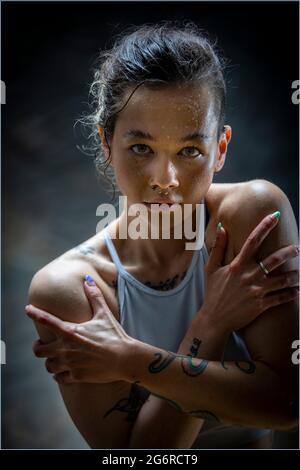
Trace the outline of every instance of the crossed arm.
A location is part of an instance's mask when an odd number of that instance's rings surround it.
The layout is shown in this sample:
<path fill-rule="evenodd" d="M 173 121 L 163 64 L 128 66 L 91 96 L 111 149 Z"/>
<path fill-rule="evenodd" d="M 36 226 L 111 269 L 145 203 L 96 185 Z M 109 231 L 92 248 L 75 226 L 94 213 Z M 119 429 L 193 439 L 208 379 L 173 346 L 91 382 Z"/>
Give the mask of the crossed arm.
<path fill-rule="evenodd" d="M 154 393 L 169 400 L 151 396 L 149 401 L 144 404 L 133 429 L 131 439 L 132 447 L 146 443 L 145 437 L 153 439 L 153 429 L 157 430 L 158 435 L 157 442 L 163 444 L 173 438 L 183 446 L 191 446 L 203 424 L 199 417 L 207 417 L 207 411 L 221 421 L 232 424 L 288 430 L 294 429 L 297 425 L 297 394 L 298 369 L 291 361 L 292 343 L 296 338 L 298 330 L 298 300 L 271 308 L 240 332 L 246 343 L 253 360 L 248 364 L 231 363 L 226 365 L 220 361 L 226 340 L 224 336 L 218 333 L 218 326 L 210 330 L 199 320 L 191 326 L 180 346 L 178 354 L 189 354 L 194 337 L 201 341 L 201 348 L 195 356 L 202 359 L 191 361 L 169 353 L 138 344 L 135 357 L 140 358 L 139 366 L 131 370 L 132 377 Z M 286 196 L 280 189 L 271 183 L 264 181 L 257 185 L 249 185 L 240 201 L 241 210 L 237 213 L 227 212 L 228 216 L 223 224 L 233 241 L 235 255 L 239 252 L 248 235 L 264 216 L 279 209 L 282 215 L 280 223 L 276 228 L 264 241 L 258 253 L 258 259 L 262 259 L 281 247 L 298 243 L 297 227 L 292 209 Z M 297 260 L 291 260 L 274 271 L 275 274 L 298 268 Z M 242 227 L 239 231 L 232 232 L 231 227 Z M 151 433 L 147 433 L 147 424 L 151 423 Z M 181 374 L 181 382 L 177 381 Z M 143 371 L 139 375 L 136 371 Z M 190 416 L 197 416 L 198 420 Z"/>
<path fill-rule="evenodd" d="M 164 423 L 179 442 L 191 440 L 187 447 L 191 445 L 202 423 L 199 418 L 205 410 L 223 422 L 291 430 L 295 426 L 296 384 L 297 371 L 291 362 L 291 345 L 295 338 L 298 308 L 298 303 L 294 300 L 288 304 L 270 309 L 262 315 L 242 332 L 253 360 L 251 363 L 223 363 L 217 360 L 226 339 L 218 334 L 218 328 L 209 329 L 202 325 L 200 321 L 193 322 L 183 341 L 177 354 L 166 352 L 135 340 L 132 359 L 123 364 L 127 382 L 138 382 L 152 393 L 151 399 L 143 406 L 131 434 L 131 444 L 139 434 L 147 437 L 149 421 L 151 425 L 152 434 L 161 428 L 164 417 L 170 417 Z M 265 215 L 279 209 L 283 215 L 281 222 L 273 233 L 267 237 L 258 256 L 265 257 L 280 247 L 297 242 L 297 230 L 293 214 L 286 197 L 277 193 L 268 198 L 263 194 L 264 204 L 257 204 L 254 210 L 249 207 L 246 219 L 236 221 L 244 231 L 235 241 L 237 253 L 250 232 Z M 202 344 L 196 355 L 202 359 L 193 359 L 189 353 L 195 337 Z M 290 261 L 283 268 L 288 271 L 295 268 L 294 262 Z M 230 224 L 222 223 L 230 234 Z"/>
<path fill-rule="evenodd" d="M 194 442 L 204 423 L 206 417 L 218 419 L 210 413 L 205 413 L 204 410 L 195 417 L 184 412 L 177 403 L 173 401 L 169 401 L 152 392 L 148 400 L 142 407 L 135 422 L 131 435 L 130 444 L 130 448 L 146 448 L 147 446 L 151 448 L 190 448 Z M 221 359 L 227 338 L 223 335 L 219 335 L 209 331 L 201 326 L 199 322 L 183 340 L 178 350 L 178 354 L 196 358 L 215 360 Z"/>

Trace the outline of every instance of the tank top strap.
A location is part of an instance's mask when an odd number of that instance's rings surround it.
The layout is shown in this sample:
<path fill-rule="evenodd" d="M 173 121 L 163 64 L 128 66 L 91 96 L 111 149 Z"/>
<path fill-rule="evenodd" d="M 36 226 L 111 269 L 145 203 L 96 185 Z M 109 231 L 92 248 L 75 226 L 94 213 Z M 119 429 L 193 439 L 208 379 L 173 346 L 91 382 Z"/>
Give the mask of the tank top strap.
<path fill-rule="evenodd" d="M 125 298 L 125 281 L 119 273 L 124 272 L 124 269 L 118 255 L 112 240 L 109 234 L 108 230 L 108 226 L 106 226 L 103 232 L 104 236 L 104 240 L 113 262 L 115 265 L 118 273 L 117 286 L 118 297 L 119 309 L 119 321 L 122 326 L 123 323 L 123 313 Z"/>
<path fill-rule="evenodd" d="M 104 239 L 112 260 L 116 267 L 118 272 L 123 271 L 122 263 L 121 262 L 114 245 L 108 231 L 108 227 L 107 225 L 104 229 Z"/>
<path fill-rule="evenodd" d="M 124 268 L 119 257 L 113 242 L 111 238 L 108 230 L 108 226 L 106 226 L 103 231 L 103 237 L 113 262 L 114 263 L 119 274 L 121 274 L 128 278 L 131 277 Z M 209 219 L 209 214 L 206 202 L 204 198 L 204 220 L 205 228 L 207 227 Z M 196 250 L 195 256 L 193 256 L 189 271 L 193 269 L 199 254 L 203 250 Z M 203 246 L 205 252 L 206 251 L 205 242 Z M 205 258 L 207 258 L 207 253 L 205 253 Z"/>

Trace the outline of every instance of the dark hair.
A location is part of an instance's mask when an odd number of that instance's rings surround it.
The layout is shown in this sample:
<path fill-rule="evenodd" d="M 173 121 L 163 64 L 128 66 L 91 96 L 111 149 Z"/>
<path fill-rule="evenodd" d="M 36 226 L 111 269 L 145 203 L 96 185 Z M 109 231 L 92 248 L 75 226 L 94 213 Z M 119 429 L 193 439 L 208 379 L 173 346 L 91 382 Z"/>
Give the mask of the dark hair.
<path fill-rule="evenodd" d="M 88 136 L 91 141 L 90 151 L 95 157 L 96 167 L 100 175 L 109 180 L 112 185 L 115 197 L 115 184 L 113 171 L 110 165 L 110 153 L 106 161 L 102 148 L 97 126 L 103 127 L 107 144 L 113 135 L 116 122 L 117 114 L 125 107 L 135 90 L 146 81 L 145 86 L 156 85 L 170 85 L 195 81 L 207 83 L 213 90 L 215 94 L 215 107 L 218 118 L 218 139 L 222 131 L 225 117 L 226 87 L 223 72 L 225 65 L 225 60 L 216 49 L 207 36 L 196 24 L 190 21 L 163 21 L 153 24 L 145 24 L 141 26 L 131 26 L 116 37 L 112 48 L 101 52 L 97 66 L 94 72 L 94 79 L 90 89 L 90 100 L 91 112 L 78 121 L 91 130 Z M 125 104 L 124 93 L 134 87 Z"/>

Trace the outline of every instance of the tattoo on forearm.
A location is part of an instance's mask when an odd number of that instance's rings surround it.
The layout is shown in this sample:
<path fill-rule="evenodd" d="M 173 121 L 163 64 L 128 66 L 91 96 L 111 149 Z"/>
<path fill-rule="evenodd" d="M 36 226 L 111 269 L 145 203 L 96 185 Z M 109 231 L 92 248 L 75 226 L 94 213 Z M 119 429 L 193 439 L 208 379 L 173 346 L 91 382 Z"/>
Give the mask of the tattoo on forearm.
<path fill-rule="evenodd" d="M 148 399 L 150 392 L 143 388 L 136 385 L 137 382 L 132 384 L 130 392 L 129 397 L 123 398 L 119 400 L 116 404 L 103 415 L 103 419 L 110 415 L 114 411 L 118 411 L 127 414 L 126 421 L 133 422 L 135 421 L 139 412 L 141 408 Z"/>
<path fill-rule="evenodd" d="M 203 373 L 207 366 L 210 361 L 204 360 L 200 360 L 200 363 L 196 365 L 193 364 L 193 358 L 190 356 L 181 355 L 168 352 L 167 356 L 163 359 L 163 354 L 159 353 L 154 353 L 157 359 L 151 363 L 148 368 L 150 373 L 158 373 L 167 368 L 177 357 L 181 358 L 181 365 L 183 370 L 186 375 L 194 377 L 199 375 Z"/>
<path fill-rule="evenodd" d="M 187 413 L 187 414 L 193 417 L 211 420 L 217 421 L 219 423 L 221 422 L 217 416 L 213 413 L 207 410 L 193 410 L 188 412 Z"/>
<path fill-rule="evenodd" d="M 168 402 L 171 406 L 175 408 L 179 411 L 183 411 L 181 407 L 177 403 L 172 400 L 171 400 L 159 395 L 152 392 L 151 393 L 152 395 L 158 398 L 163 399 L 163 400 Z"/>
<path fill-rule="evenodd" d="M 235 361 L 235 365 L 237 366 L 239 370 L 247 374 L 251 374 L 255 372 L 256 368 L 256 366 L 254 362 L 250 361 L 245 361 L 239 362 L 241 361 Z"/>
<path fill-rule="evenodd" d="M 223 369 L 228 370 L 228 368 L 225 364 L 225 360 L 224 357 L 223 357 L 220 362 L 221 365 Z"/>
<path fill-rule="evenodd" d="M 177 355 L 172 353 L 168 353 L 167 357 L 163 358 L 163 355 L 160 353 L 154 353 L 157 358 L 155 361 L 151 362 L 148 368 L 149 372 L 152 373 L 158 373 L 165 369 L 167 367 L 176 359 Z"/>
<path fill-rule="evenodd" d="M 201 345 L 201 340 L 200 340 L 197 338 L 193 338 L 193 342 L 190 348 L 190 352 L 189 356 L 196 357 L 199 351 L 199 349 Z"/>
<path fill-rule="evenodd" d="M 209 419 L 210 421 L 214 420 L 215 421 L 220 422 L 219 418 L 213 413 L 207 410 L 200 410 L 184 411 L 182 407 L 179 404 L 172 400 L 166 398 L 157 394 L 151 392 L 152 395 L 163 400 L 167 402 L 178 411 L 182 412 L 192 417 L 204 419 Z"/>
<path fill-rule="evenodd" d="M 235 361 L 234 363 L 239 370 L 247 374 L 251 374 L 255 372 L 256 368 L 256 366 L 254 362 L 252 361 L 246 360 L 244 361 Z M 220 362 L 223 369 L 228 370 L 228 368 L 225 364 L 225 361 L 223 360 Z"/>
<path fill-rule="evenodd" d="M 203 373 L 208 365 L 209 364 L 208 360 L 201 359 L 199 364 L 195 365 L 193 363 L 193 358 L 191 357 L 183 357 L 181 361 L 181 365 L 183 370 L 186 375 L 193 377 L 197 376 Z"/>
<path fill-rule="evenodd" d="M 188 355 L 177 354 L 170 352 L 168 352 L 165 358 L 162 353 L 155 353 L 156 358 L 148 367 L 149 373 L 159 373 L 165 369 L 177 358 L 181 358 L 181 366 L 185 374 L 191 377 L 195 377 L 203 373 L 206 369 L 210 361 L 203 359 L 198 359 L 193 356 L 196 354 L 202 342 L 196 338 L 194 338 L 192 346 L 190 350 L 192 352 Z M 254 362 L 245 360 L 246 361 L 234 361 L 234 363 L 238 369 L 242 372 L 247 374 L 251 374 L 255 372 L 256 366 Z M 220 363 L 224 370 L 230 369 L 226 366 L 224 359 L 223 358 Z M 200 360 L 200 362 L 195 365 L 193 362 L 193 359 Z"/>

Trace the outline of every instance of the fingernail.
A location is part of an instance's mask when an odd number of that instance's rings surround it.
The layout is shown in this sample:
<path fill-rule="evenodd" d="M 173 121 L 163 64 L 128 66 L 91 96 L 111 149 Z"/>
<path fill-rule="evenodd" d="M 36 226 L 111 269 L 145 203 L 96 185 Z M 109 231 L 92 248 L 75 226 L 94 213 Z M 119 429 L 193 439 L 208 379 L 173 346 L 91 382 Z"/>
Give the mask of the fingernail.
<path fill-rule="evenodd" d="M 216 226 L 216 231 L 219 232 L 220 232 L 220 231 L 222 227 L 222 223 L 220 221 Z"/>
<path fill-rule="evenodd" d="M 95 283 L 93 279 L 90 275 L 86 275 L 85 278 L 85 279 L 88 284 L 88 285 L 93 286 L 95 285 Z"/>
<path fill-rule="evenodd" d="M 274 218 L 279 219 L 281 215 L 280 211 L 277 211 L 273 213 L 272 216 Z"/>
<path fill-rule="evenodd" d="M 25 308 L 26 312 L 27 311 L 30 309 L 30 305 L 26 305 Z"/>
<path fill-rule="evenodd" d="M 298 255 L 300 250 L 299 249 L 299 245 L 295 245 L 295 248 L 297 252 Z"/>

